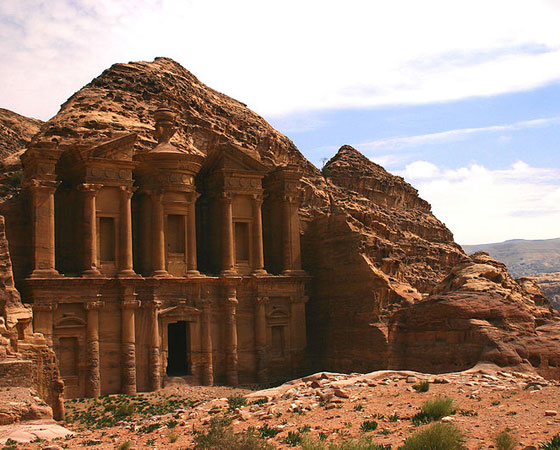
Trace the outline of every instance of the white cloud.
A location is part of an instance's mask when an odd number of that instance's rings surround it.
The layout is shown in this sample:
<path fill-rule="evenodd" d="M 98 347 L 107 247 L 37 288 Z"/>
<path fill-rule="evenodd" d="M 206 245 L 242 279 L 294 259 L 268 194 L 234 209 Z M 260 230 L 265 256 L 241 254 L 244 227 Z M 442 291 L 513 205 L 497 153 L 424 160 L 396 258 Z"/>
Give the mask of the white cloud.
<path fill-rule="evenodd" d="M 418 189 L 421 196 L 432 204 L 434 214 L 448 226 L 454 234 L 456 241 L 465 244 L 496 242 L 514 238 L 537 239 L 555 238 L 560 236 L 558 225 L 560 221 L 560 169 L 534 168 L 520 160 L 506 169 L 492 170 L 477 164 L 451 170 L 445 170 L 425 161 L 417 161 L 408 165 L 400 174 Z"/>
<path fill-rule="evenodd" d="M 373 141 L 357 144 L 363 151 L 381 149 L 396 149 L 431 144 L 463 140 L 475 135 L 487 133 L 499 133 L 560 124 L 560 117 L 553 117 L 549 118 L 537 119 L 526 121 L 522 121 L 510 124 L 481 127 L 456 129 L 440 132 L 418 135 L 381 139 Z M 509 141 L 509 136 L 501 136 L 499 139 L 501 143 Z"/>
<path fill-rule="evenodd" d="M 278 115 L 302 110 L 432 102 L 522 90 L 560 80 L 560 35 L 557 31 L 560 9 L 555 2 L 543 0 L 474 0 L 467 2 L 440 0 L 381 2 L 350 0 L 343 3 L 331 0 L 289 0 L 264 2 L 257 0 L 133 0 L 3 0 L 0 4 L 0 95 L 3 105 L 23 113 L 45 117 L 53 113 L 68 96 L 112 63 L 164 56 L 172 56 L 208 84 L 244 102 L 261 114 Z"/>

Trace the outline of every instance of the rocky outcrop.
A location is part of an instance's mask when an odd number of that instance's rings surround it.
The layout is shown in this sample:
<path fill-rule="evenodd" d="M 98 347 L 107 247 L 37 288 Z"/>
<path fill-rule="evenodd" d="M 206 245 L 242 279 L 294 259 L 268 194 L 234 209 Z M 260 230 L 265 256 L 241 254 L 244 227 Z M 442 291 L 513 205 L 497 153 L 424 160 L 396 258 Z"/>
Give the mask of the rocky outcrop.
<path fill-rule="evenodd" d="M 26 117 L 0 107 L 0 159 L 4 159 L 16 153 L 19 153 L 26 148 L 32 138 L 39 130 L 43 122 L 36 119 Z"/>
<path fill-rule="evenodd" d="M 332 342 L 316 361 L 318 366 L 334 370 L 373 370 L 386 365 L 387 332 L 383 317 L 393 308 L 421 299 L 464 255 L 447 228 L 432 215 L 428 203 L 419 198 L 414 188 L 370 161 L 353 148 L 344 146 L 324 168 L 324 176 L 299 151 L 292 142 L 243 104 L 206 86 L 179 64 L 168 58 L 157 58 L 153 61 L 113 65 L 66 101 L 56 116 L 44 124 L 31 145 L 38 146 L 45 142 L 62 147 L 102 142 L 133 131 L 139 135 L 134 151 L 141 154 L 154 146 L 152 113 L 161 106 L 169 106 L 177 112 L 177 132 L 171 142 L 181 150 L 206 154 L 223 144 L 232 144 L 257 157 L 269 168 L 291 164 L 299 167 L 302 174 L 300 211 L 304 267 L 314 278 L 309 291 L 308 313 L 311 345 L 324 337 Z M 27 273 L 23 215 L 17 204 L 5 210 L 17 282 Z M 368 344 L 362 344 L 366 335 Z"/>
<path fill-rule="evenodd" d="M 28 420 L 53 416 L 58 419 L 63 419 L 63 385 L 60 379 L 54 351 L 42 334 L 32 332 L 32 314 L 30 306 L 22 304 L 19 293 L 15 288 L 12 273 L 8 243 L 5 236 L 4 218 L 0 215 L 0 388 L 18 388 L 27 389 L 33 399 L 37 395 L 52 407 L 47 414 L 40 401 L 37 407 L 29 408 L 30 404 L 22 408 L 17 402 L 13 404 L 14 408 L 4 408 L 0 410 L 0 424 L 4 424 L 8 421 Z"/>
<path fill-rule="evenodd" d="M 402 306 L 419 301 L 447 274 L 453 265 L 466 257 L 454 241 L 451 232 L 432 215 L 429 204 L 418 197 L 417 191 L 400 177 L 393 176 L 351 147 L 344 145 L 324 167 L 330 203 L 329 213 L 318 216 L 308 223 L 303 241 L 306 266 L 314 277 L 311 282 L 308 309 L 308 324 L 312 349 L 311 354 L 318 355 L 317 367 L 335 371 L 370 371 L 386 367 L 388 354 L 386 317 L 392 311 Z"/>
<path fill-rule="evenodd" d="M 420 303 L 401 309 L 392 315 L 389 322 L 390 367 L 427 371 L 445 372 L 466 369 L 481 361 L 491 362 L 503 367 L 513 367 L 532 370 L 547 378 L 560 378 L 560 319 L 534 282 L 525 279 L 517 282 L 508 274 L 505 265 L 491 258 L 487 253 L 479 252 L 455 267 L 447 277 L 434 288 L 432 295 Z"/>

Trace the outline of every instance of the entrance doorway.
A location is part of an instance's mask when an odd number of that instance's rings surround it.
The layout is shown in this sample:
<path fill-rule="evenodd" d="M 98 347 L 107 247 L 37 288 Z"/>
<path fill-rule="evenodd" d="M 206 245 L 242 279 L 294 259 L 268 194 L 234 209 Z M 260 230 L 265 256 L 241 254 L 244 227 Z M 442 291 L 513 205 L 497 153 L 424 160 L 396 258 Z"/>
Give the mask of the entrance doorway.
<path fill-rule="evenodd" d="M 167 373 L 168 376 L 184 376 L 190 374 L 190 355 L 189 351 L 190 347 L 189 342 L 189 328 L 187 322 L 183 321 L 168 324 L 168 350 Z"/>

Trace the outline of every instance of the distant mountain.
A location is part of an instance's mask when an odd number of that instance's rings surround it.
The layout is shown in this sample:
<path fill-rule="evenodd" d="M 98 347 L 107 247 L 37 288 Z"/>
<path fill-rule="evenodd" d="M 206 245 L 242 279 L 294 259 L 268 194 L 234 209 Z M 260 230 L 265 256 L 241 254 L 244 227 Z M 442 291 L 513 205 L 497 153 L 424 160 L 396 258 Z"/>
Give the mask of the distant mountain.
<path fill-rule="evenodd" d="M 23 116 L 4 108 L 0 108 L 0 159 L 3 159 L 25 148 L 29 143 L 31 139 L 39 130 L 43 122 L 39 120 Z"/>
<path fill-rule="evenodd" d="M 560 238 L 555 239 L 539 240 L 524 240 L 520 239 L 510 240 L 504 242 L 474 245 L 462 245 L 462 247 L 467 254 L 471 254 L 478 251 L 484 251 L 489 253 L 492 257 L 501 261 L 506 264 L 510 273 L 515 277 L 530 276 L 541 273 L 545 273 L 560 272 Z"/>

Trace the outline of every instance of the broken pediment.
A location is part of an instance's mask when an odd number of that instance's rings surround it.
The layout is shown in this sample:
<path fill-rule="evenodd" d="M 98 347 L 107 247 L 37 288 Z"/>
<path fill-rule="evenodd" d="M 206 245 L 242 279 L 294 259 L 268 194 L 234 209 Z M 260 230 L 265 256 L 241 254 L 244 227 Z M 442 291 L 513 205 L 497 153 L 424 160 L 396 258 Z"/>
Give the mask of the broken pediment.
<path fill-rule="evenodd" d="M 213 151 L 209 154 L 203 166 L 203 172 L 207 173 L 221 171 L 246 172 L 265 174 L 269 169 L 256 158 L 250 155 L 242 149 L 233 145 L 228 145 Z"/>

